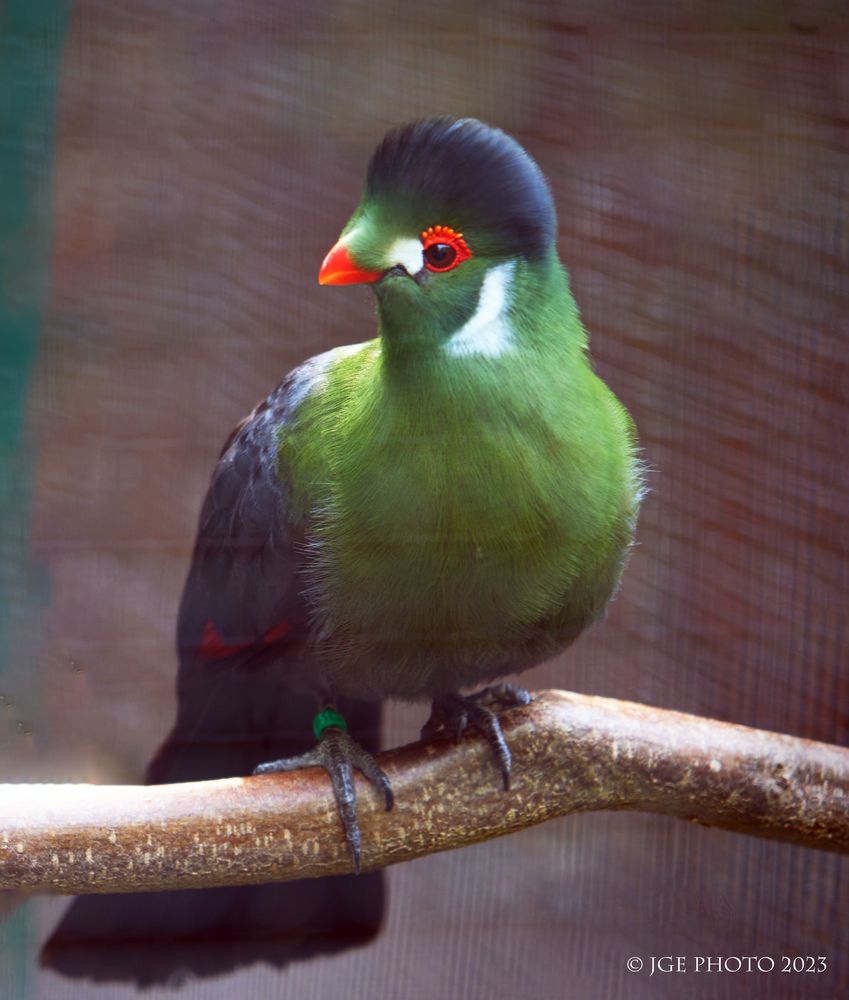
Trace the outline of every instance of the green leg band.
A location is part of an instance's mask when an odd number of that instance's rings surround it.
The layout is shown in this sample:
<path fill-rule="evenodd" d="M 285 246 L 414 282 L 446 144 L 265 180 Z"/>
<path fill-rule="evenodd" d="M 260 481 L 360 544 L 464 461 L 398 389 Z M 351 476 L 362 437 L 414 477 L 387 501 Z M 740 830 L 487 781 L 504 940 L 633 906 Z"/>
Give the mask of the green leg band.
<path fill-rule="evenodd" d="M 342 715 L 335 708 L 327 708 L 316 714 L 313 720 L 313 732 L 318 741 L 325 729 L 332 727 L 347 731 L 347 725 Z"/>

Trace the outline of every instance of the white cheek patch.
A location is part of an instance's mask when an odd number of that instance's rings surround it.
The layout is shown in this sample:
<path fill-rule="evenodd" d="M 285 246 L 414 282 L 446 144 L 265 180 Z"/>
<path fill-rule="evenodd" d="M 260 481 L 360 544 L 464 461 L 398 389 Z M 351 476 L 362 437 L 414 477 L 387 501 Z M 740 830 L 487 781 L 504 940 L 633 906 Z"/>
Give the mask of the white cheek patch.
<path fill-rule="evenodd" d="M 411 277 L 416 274 L 424 267 L 423 250 L 421 240 L 412 238 L 397 238 L 388 250 L 386 258 L 386 267 L 390 268 L 398 264 L 402 265 Z"/>
<path fill-rule="evenodd" d="M 499 357 L 513 348 L 513 332 L 508 320 L 509 296 L 516 262 L 509 261 L 492 268 L 486 273 L 480 291 L 477 309 L 467 322 L 445 342 L 443 349 L 452 356 L 470 356 Z"/>

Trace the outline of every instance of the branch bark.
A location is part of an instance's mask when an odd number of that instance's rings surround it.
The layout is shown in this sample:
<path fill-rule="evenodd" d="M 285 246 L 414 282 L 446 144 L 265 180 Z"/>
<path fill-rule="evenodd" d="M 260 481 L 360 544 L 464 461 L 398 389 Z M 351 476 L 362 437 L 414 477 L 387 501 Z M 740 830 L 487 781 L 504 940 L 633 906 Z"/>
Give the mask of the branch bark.
<path fill-rule="evenodd" d="M 697 823 L 833 851 L 849 852 L 849 749 L 616 700 L 549 690 L 502 718 L 514 759 L 513 788 L 504 793 L 489 748 L 478 735 L 407 746 L 380 756 L 395 790 L 396 808 L 386 813 L 377 794 L 358 777 L 364 870 L 377 868 L 507 834 L 566 813 L 605 809 L 630 809 L 672 815 Z M 352 868 L 327 777 L 319 768 L 284 774 L 163 786 L 0 785 L 0 887 L 60 893 L 122 892 L 268 882 L 351 872 Z"/>

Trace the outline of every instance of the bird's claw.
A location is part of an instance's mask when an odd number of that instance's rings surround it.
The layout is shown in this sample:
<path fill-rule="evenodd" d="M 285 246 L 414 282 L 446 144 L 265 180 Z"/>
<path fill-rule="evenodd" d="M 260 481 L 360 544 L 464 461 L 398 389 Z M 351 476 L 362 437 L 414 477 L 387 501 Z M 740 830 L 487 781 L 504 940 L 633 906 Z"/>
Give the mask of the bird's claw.
<path fill-rule="evenodd" d="M 384 794 L 387 812 L 393 807 L 394 799 L 390 781 L 371 754 L 366 751 L 342 728 L 327 727 L 322 732 L 317 745 L 309 751 L 299 756 L 281 759 L 262 764 L 254 769 L 254 774 L 278 773 L 313 766 L 323 767 L 330 777 L 338 809 L 357 874 L 361 869 L 361 837 L 357 814 L 356 788 L 353 778 L 353 768 L 360 770 L 369 782 Z"/>
<path fill-rule="evenodd" d="M 506 710 L 513 707 L 529 705 L 532 701 L 532 696 L 526 689 L 510 683 L 504 683 L 487 687 L 468 696 L 469 700 L 501 710 Z"/>
<path fill-rule="evenodd" d="M 442 696 L 433 700 L 431 716 L 421 730 L 421 738 L 426 741 L 444 732 L 452 732 L 458 741 L 469 723 L 487 738 L 502 776 L 504 789 L 509 791 L 512 765 L 512 756 L 502 730 L 497 711 L 530 703 L 531 697 L 527 690 L 508 684 L 490 686 L 469 696 L 454 694 Z"/>

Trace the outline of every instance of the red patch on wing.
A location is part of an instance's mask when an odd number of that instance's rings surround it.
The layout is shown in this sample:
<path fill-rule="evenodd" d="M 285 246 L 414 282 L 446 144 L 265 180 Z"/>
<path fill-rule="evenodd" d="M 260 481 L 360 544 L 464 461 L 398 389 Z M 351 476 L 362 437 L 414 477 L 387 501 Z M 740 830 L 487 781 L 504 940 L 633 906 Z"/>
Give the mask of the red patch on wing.
<path fill-rule="evenodd" d="M 263 644 L 268 645 L 281 639 L 287 635 L 291 630 L 291 622 L 285 618 L 282 622 L 268 630 L 264 635 L 262 640 Z"/>
<path fill-rule="evenodd" d="M 233 645 L 225 643 L 212 621 L 208 620 L 205 624 L 200 646 L 200 654 L 207 659 L 219 659 L 227 657 L 248 648 L 251 644 L 247 643 Z"/>
<path fill-rule="evenodd" d="M 287 619 L 268 630 L 257 644 L 249 642 L 234 644 L 229 644 L 224 641 L 211 619 L 205 623 L 199 649 L 200 655 L 204 658 L 210 660 L 223 659 L 249 649 L 258 645 L 270 645 L 286 636 L 291 630 L 291 622 Z"/>

